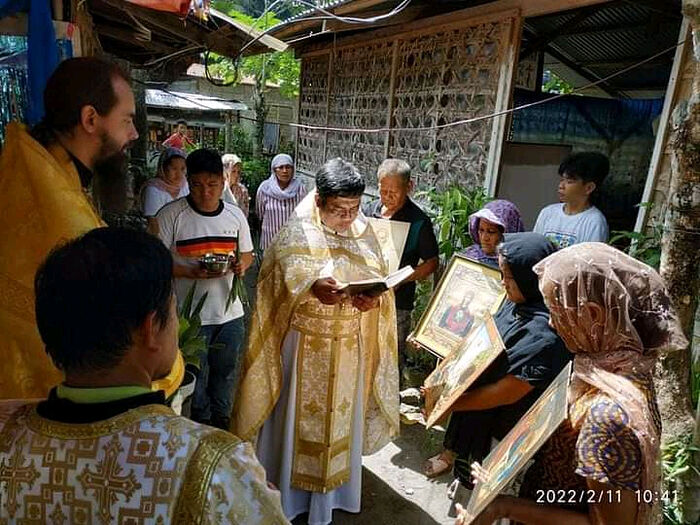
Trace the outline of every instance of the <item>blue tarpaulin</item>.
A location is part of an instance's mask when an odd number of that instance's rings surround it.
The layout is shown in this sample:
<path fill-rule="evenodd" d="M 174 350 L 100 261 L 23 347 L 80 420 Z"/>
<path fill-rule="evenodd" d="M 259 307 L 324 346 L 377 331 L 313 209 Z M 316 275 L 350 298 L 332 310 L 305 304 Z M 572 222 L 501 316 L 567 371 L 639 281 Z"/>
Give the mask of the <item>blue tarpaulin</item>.
<path fill-rule="evenodd" d="M 27 54 L 29 94 L 29 105 L 27 113 L 27 122 L 32 125 L 40 121 L 44 114 L 43 99 L 43 93 L 47 80 L 57 66 L 59 59 L 59 53 L 54 30 L 49 0 L 0 0 L 0 18 L 23 12 L 28 12 L 28 50 Z"/>

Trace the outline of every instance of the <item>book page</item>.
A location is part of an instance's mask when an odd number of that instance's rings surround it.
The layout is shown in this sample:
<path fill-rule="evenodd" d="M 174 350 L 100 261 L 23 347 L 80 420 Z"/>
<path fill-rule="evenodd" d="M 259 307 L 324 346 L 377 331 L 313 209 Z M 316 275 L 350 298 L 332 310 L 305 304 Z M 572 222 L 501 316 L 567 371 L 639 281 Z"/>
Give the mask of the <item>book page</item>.
<path fill-rule="evenodd" d="M 378 239 L 384 258 L 387 263 L 389 272 L 396 272 L 399 268 L 400 263 L 410 228 L 410 223 L 377 218 L 368 218 L 369 223 Z"/>

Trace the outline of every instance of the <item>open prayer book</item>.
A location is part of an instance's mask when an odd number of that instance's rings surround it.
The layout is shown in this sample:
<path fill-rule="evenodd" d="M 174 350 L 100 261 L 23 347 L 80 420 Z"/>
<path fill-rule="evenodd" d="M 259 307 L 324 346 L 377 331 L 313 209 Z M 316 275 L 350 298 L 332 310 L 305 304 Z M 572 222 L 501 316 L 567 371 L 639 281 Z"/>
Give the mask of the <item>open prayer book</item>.
<path fill-rule="evenodd" d="M 378 278 L 352 282 L 343 284 L 339 289 L 352 296 L 361 294 L 373 297 L 380 295 L 384 292 L 398 285 L 412 274 L 414 270 L 411 266 L 405 266 L 399 270 L 390 274 L 384 278 Z"/>

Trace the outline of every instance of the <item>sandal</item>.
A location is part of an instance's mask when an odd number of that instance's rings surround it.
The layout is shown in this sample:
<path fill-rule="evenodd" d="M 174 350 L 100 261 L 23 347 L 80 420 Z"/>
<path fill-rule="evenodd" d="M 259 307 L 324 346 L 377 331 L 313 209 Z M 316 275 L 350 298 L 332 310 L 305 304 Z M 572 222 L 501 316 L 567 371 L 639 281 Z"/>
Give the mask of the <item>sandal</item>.
<path fill-rule="evenodd" d="M 437 477 L 449 471 L 453 466 L 455 457 L 452 452 L 445 450 L 425 461 L 423 468 L 423 474 L 430 479 Z"/>

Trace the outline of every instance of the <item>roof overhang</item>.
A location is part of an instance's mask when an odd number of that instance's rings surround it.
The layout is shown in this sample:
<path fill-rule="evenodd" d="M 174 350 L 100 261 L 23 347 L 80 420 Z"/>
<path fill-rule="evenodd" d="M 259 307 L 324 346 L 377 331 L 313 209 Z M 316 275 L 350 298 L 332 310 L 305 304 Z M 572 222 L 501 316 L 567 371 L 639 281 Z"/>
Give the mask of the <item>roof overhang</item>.
<path fill-rule="evenodd" d="M 212 8 L 206 20 L 193 15 L 182 18 L 178 14 L 159 11 L 140 6 L 121 0 L 87 0 L 88 10 L 92 17 L 96 33 L 105 52 L 127 60 L 137 66 L 149 66 L 160 59 L 168 57 L 191 57 L 207 50 L 229 57 L 237 57 L 244 46 L 254 40 L 242 54 L 247 55 L 275 51 L 283 51 L 287 45 L 273 37 L 262 33 Z"/>
<path fill-rule="evenodd" d="M 146 105 L 152 107 L 169 108 L 183 110 L 206 111 L 244 111 L 249 109 L 246 105 L 235 100 L 229 100 L 192 93 L 177 92 L 169 90 L 155 89 L 146 88 L 145 92 L 146 98 Z"/>

